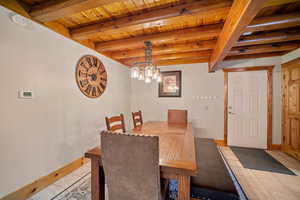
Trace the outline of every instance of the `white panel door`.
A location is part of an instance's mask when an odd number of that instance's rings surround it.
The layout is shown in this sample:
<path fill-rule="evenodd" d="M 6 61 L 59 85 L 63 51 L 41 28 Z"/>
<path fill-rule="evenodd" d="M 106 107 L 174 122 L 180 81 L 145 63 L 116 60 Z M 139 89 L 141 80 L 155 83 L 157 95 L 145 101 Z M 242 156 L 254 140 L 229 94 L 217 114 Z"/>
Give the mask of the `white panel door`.
<path fill-rule="evenodd" d="M 267 149 L 267 71 L 263 70 L 263 71 L 230 72 L 228 74 L 228 145 L 233 146 Z"/>

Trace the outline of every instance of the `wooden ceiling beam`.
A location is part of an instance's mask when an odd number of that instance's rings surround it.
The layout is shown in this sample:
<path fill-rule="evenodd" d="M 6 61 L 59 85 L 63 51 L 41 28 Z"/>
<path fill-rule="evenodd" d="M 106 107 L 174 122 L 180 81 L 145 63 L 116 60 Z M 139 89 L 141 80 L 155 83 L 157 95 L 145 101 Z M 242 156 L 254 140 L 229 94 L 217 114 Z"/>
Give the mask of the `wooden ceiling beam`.
<path fill-rule="evenodd" d="M 263 53 L 257 54 L 241 55 L 228 56 L 223 60 L 232 60 L 249 59 L 253 59 L 257 58 L 270 57 L 281 56 L 287 53 L 289 51 L 282 51 L 284 52 L 279 52 Z"/>
<path fill-rule="evenodd" d="M 33 7 L 29 13 L 32 18 L 41 22 L 47 22 L 56 20 L 64 17 L 70 15 L 78 13 L 82 11 L 83 11 L 101 6 L 107 4 L 120 1 L 121 0 L 57 0 L 53 0 L 51 1 L 46 1 L 46 2 Z"/>
<path fill-rule="evenodd" d="M 250 46 L 240 47 L 236 47 L 232 48 L 232 50 L 228 52 L 228 56 L 238 56 L 256 54 L 262 54 L 269 53 L 282 52 L 291 51 L 300 47 L 299 42 L 285 42 L 287 43 L 274 44 L 262 45 Z M 153 61 L 154 63 L 158 61 L 166 60 L 185 59 L 205 59 L 209 58 L 211 54 L 211 50 L 195 51 L 194 52 L 191 48 L 190 52 L 178 53 L 164 54 L 156 55 L 152 56 Z M 120 59 L 116 59 L 123 63 L 131 65 L 136 62 L 143 62 L 145 58 L 144 57 L 143 55 L 139 57 L 129 57 Z"/>
<path fill-rule="evenodd" d="M 207 58 L 211 55 L 211 51 L 210 50 L 207 50 L 203 51 L 196 51 L 192 52 L 180 53 L 167 54 L 152 56 L 152 59 L 155 64 L 158 61 L 166 60 L 181 59 L 185 58 L 186 59 L 190 58 L 193 59 Z M 121 59 L 118 60 L 123 63 L 132 64 L 136 62 L 141 62 L 145 61 L 145 60 L 144 56 L 140 57 L 136 57 Z"/>
<path fill-rule="evenodd" d="M 228 56 L 235 55 L 253 54 L 264 53 L 275 52 L 290 51 L 296 49 L 300 47 L 299 42 L 285 42 L 287 43 L 268 44 L 258 45 L 250 46 L 236 47 L 232 48 L 228 54 Z"/>
<path fill-rule="evenodd" d="M 27 18 L 31 18 L 28 12 L 30 8 L 29 5 L 26 4 L 17 0 L 0 0 L 0 5 L 9 9 Z"/>
<path fill-rule="evenodd" d="M 218 38 L 216 46 L 214 49 L 210 58 L 209 67 L 209 71 L 211 72 L 216 70 L 220 62 L 225 58 L 227 54 L 233 46 L 245 29 L 256 15 L 266 1 L 264 0 L 234 0 L 233 4 L 227 17 L 223 28 Z"/>
<path fill-rule="evenodd" d="M 102 33 L 108 31 L 114 30 L 115 31 L 129 26 L 138 25 L 143 25 L 143 27 L 151 28 L 157 26 L 157 22 L 164 24 L 168 23 L 168 20 L 188 15 L 199 15 L 204 18 L 215 17 L 217 16 L 223 19 L 225 19 L 228 12 L 232 3 L 232 2 L 228 0 L 224 1 L 216 0 L 218 1 L 193 1 L 195 2 L 181 4 L 177 6 L 171 6 L 167 8 L 161 8 L 156 10 L 152 10 L 139 14 L 131 16 L 128 16 L 113 20 L 105 22 L 101 22 L 80 27 L 71 29 L 71 34 L 74 39 L 87 39 L 96 34 Z"/>
<path fill-rule="evenodd" d="M 163 60 L 157 60 L 155 63 L 156 65 L 161 66 L 175 65 L 182 64 L 202 63 L 206 63 L 209 62 L 209 57 L 205 58 L 186 58 Z M 253 54 L 247 55 L 229 56 L 224 59 L 224 60 L 228 61 L 232 60 L 249 59 L 262 58 L 266 57 L 270 57 L 281 56 L 287 53 L 287 51 L 282 51 L 284 52 L 275 52 L 269 53 Z M 129 66 L 130 68 L 132 65 L 132 63 L 124 63 L 124 64 Z"/>
<path fill-rule="evenodd" d="M 153 46 L 152 49 L 152 55 L 168 54 L 173 53 L 180 53 L 184 52 L 197 51 L 208 50 L 213 49 L 216 43 L 216 40 L 209 40 L 205 41 L 199 41 L 191 42 L 180 44 L 168 44 L 157 46 Z M 135 49 L 122 51 L 102 52 L 104 54 L 114 58 L 115 59 L 120 59 L 132 57 L 140 57 L 144 56 L 144 48 L 138 48 L 140 49 Z"/>
<path fill-rule="evenodd" d="M 285 15 L 278 15 L 269 17 L 265 17 L 256 19 L 246 28 L 246 32 L 250 32 L 270 30 L 278 29 L 300 25 L 300 13 L 292 13 Z M 153 55 L 156 55 L 165 53 L 186 52 L 192 49 L 205 50 L 214 48 L 215 42 L 213 41 L 198 41 L 196 42 L 192 42 L 181 44 L 168 44 L 153 47 Z M 102 53 L 118 59 L 129 57 L 138 57 L 144 54 L 143 44 L 141 43 L 141 47 L 137 49 L 129 50 L 103 51 Z M 256 40 L 262 42 L 262 44 L 268 43 L 272 42 L 273 34 L 268 34 L 265 36 L 250 36 L 249 40 L 252 38 L 256 38 Z M 294 38 L 295 33 L 286 37 L 282 31 L 280 34 L 275 34 L 277 39 L 277 36 L 287 38 L 286 42 Z M 248 40 L 246 36 L 244 44 L 247 45 Z M 238 43 L 242 45 L 244 43 Z"/>
<path fill-rule="evenodd" d="M 255 35 L 243 36 L 236 42 L 234 46 L 245 46 L 263 44 L 271 44 L 281 42 L 291 41 L 300 40 L 300 29 L 292 29 L 288 30 L 283 30 L 270 32 L 266 33 L 262 33 Z"/>
<path fill-rule="evenodd" d="M 281 5 L 286 4 L 299 2 L 300 0 L 267 0 L 263 5 L 262 9 L 263 8 L 264 8 L 268 7 Z"/>
<path fill-rule="evenodd" d="M 266 17 L 261 17 L 253 20 L 247 27 L 244 31 L 245 32 L 249 32 L 264 31 L 271 30 L 282 29 L 291 27 L 300 26 L 300 14 L 299 12 L 295 12 L 295 13 L 279 15 L 272 16 Z"/>
<path fill-rule="evenodd" d="M 299 13 L 290 13 L 292 14 L 282 15 L 277 15 L 269 17 L 264 17 L 253 20 L 253 22 L 246 28 L 246 32 L 262 31 L 269 30 L 281 29 L 283 28 L 297 26 L 300 22 L 300 20 Z M 105 54 L 109 51 L 119 51 L 125 50 L 132 49 L 131 45 L 131 41 L 132 42 L 136 43 L 138 39 L 140 44 L 141 45 L 134 45 L 134 48 L 141 48 L 140 50 L 136 49 L 136 53 L 137 52 L 141 53 L 143 46 L 143 41 L 146 39 L 151 40 L 151 34 L 148 38 L 146 34 L 145 36 L 140 36 L 131 38 L 115 40 L 104 42 L 99 42 L 96 46 L 100 47 L 97 49 Z M 127 47 L 123 47 L 123 45 L 119 46 L 120 43 L 123 43 L 123 41 L 126 41 Z M 152 34 L 156 36 L 154 37 L 159 37 L 160 34 L 164 35 L 166 33 L 155 33 L 157 34 Z M 178 32 L 176 31 L 172 31 L 167 33 L 169 35 L 173 34 L 172 33 L 176 34 Z M 179 42 L 177 41 L 170 42 L 172 41 L 168 42 L 165 43 L 171 43 L 175 44 Z M 139 38 L 135 41 L 134 38 Z M 193 28 L 189 29 L 187 30 L 193 30 Z M 279 3 L 282 4 L 283 2 Z M 191 40 L 193 40 L 192 37 Z M 181 30 L 182 31 L 185 29 Z M 102 47 L 100 46 L 103 45 Z M 131 53 L 130 51 L 129 54 Z"/>
<path fill-rule="evenodd" d="M 209 57 L 205 58 L 201 58 L 191 59 L 179 59 L 165 60 L 161 60 L 156 62 L 155 64 L 158 66 L 165 66 L 172 65 L 185 64 L 202 63 L 207 63 L 209 61 Z"/>
<path fill-rule="evenodd" d="M 154 46 L 157 46 L 165 44 L 180 43 L 185 43 L 190 41 L 203 40 L 207 40 L 216 39 L 220 32 L 222 28 L 222 24 L 216 24 L 214 25 L 209 25 L 192 28 L 183 29 L 160 33 L 156 33 L 147 35 L 140 36 L 124 39 L 115 40 L 104 42 L 96 43 L 96 47 L 97 51 L 101 52 L 108 51 L 125 50 L 139 48 L 144 48 L 144 41 L 151 41 Z"/>

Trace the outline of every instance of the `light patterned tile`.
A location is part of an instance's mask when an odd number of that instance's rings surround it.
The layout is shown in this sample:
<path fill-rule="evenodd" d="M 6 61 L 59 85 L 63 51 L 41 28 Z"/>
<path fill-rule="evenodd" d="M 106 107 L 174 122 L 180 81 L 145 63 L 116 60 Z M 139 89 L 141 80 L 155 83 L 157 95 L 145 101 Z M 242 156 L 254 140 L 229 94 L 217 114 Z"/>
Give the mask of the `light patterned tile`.
<path fill-rule="evenodd" d="M 63 187 L 52 184 L 52 185 L 49 186 L 44 189 L 31 197 L 30 200 L 48 200 L 52 199 L 52 198 L 60 193 L 66 189 Z"/>
<path fill-rule="evenodd" d="M 73 184 L 83 176 L 80 176 L 76 174 L 71 173 L 69 174 L 55 182 L 54 185 L 61 186 L 59 187 L 67 188 Z"/>

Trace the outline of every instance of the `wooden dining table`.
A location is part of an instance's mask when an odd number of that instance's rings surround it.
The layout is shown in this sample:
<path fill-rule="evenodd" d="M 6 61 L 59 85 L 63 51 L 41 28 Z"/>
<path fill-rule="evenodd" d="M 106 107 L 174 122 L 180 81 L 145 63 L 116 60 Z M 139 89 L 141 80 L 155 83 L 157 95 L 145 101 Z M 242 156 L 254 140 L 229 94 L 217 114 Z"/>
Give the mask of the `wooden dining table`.
<path fill-rule="evenodd" d="M 163 121 L 149 121 L 140 126 L 128 132 L 131 134 L 154 135 L 159 137 L 159 163 L 162 178 L 177 180 L 178 188 L 178 200 L 186 200 L 190 199 L 190 177 L 197 173 L 197 167 L 195 155 L 195 147 L 193 129 L 191 123 L 182 124 L 178 123 L 170 123 Z M 91 158 L 91 186 L 92 200 L 104 200 L 105 196 L 105 191 L 104 186 L 105 182 L 105 178 L 101 160 L 101 147 L 95 147 L 85 153 L 85 157 Z M 131 152 L 123 152 L 127 154 Z"/>

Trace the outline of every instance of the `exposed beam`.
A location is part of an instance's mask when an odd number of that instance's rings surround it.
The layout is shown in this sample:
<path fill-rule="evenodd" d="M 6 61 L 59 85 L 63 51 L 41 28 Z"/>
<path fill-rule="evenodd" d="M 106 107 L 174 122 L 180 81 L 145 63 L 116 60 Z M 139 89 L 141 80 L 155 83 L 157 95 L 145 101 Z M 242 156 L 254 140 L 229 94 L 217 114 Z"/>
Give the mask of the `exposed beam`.
<path fill-rule="evenodd" d="M 232 50 L 228 52 L 228 56 L 238 56 L 254 54 L 261 54 L 279 52 L 284 52 L 293 50 L 299 48 L 299 42 L 297 43 L 291 42 L 288 42 L 284 43 L 273 44 L 263 45 L 248 46 L 242 47 L 235 47 L 231 49 Z M 211 50 L 199 51 L 194 51 L 191 48 L 190 52 L 180 53 L 165 54 L 155 55 L 152 57 L 154 62 L 166 60 L 183 59 L 187 60 L 190 59 L 204 59 L 209 58 L 211 54 Z M 131 57 L 120 59 L 118 60 L 121 62 L 130 65 L 136 62 L 140 62 L 144 61 L 144 56 L 139 56 L 141 57 Z"/>
<path fill-rule="evenodd" d="M 216 46 L 214 49 L 210 58 L 209 71 L 215 71 L 218 65 L 226 56 L 235 43 L 239 38 L 243 31 L 248 25 L 256 15 L 265 2 L 265 0 L 235 0 L 226 19 L 224 26 L 218 38 Z"/>
<path fill-rule="evenodd" d="M 183 58 L 179 59 L 161 60 L 157 60 L 155 63 L 156 65 L 161 66 L 175 65 L 182 64 L 202 63 L 206 63 L 209 61 L 209 57 L 205 58 Z M 230 60 L 247 59 L 260 58 L 267 57 L 271 57 L 285 55 L 283 54 L 288 53 L 285 51 L 283 52 L 277 52 L 269 53 L 255 54 L 245 55 L 233 56 L 229 56 L 224 59 L 226 60 Z M 132 66 L 132 64 L 127 64 L 128 66 Z"/>
<path fill-rule="evenodd" d="M 300 25 L 300 14 L 299 12 L 295 12 L 295 13 L 280 15 L 265 17 L 261 17 L 253 20 L 247 27 L 244 31 L 245 32 L 252 32 L 261 31 L 272 30 L 281 29 L 298 26 Z"/>
<path fill-rule="evenodd" d="M 292 30 L 287 30 L 281 31 L 283 30 L 277 31 L 275 31 L 267 33 L 263 33 L 255 35 L 243 36 L 239 39 L 234 46 L 245 46 L 252 45 L 265 44 L 276 43 L 280 42 L 291 41 L 300 40 L 300 29 L 290 29 Z"/>
<path fill-rule="evenodd" d="M 272 17 L 266 17 L 258 18 L 252 21 L 251 24 L 247 26 L 245 32 L 250 32 L 270 30 L 279 29 L 300 25 L 300 13 L 291 13 L 291 14 L 271 16 Z M 207 42 L 201 41 L 203 42 L 192 42 L 184 44 L 176 44 L 164 45 L 158 46 L 153 48 L 153 54 L 172 53 L 179 52 L 183 52 L 190 51 L 190 49 L 197 49 L 202 50 L 211 49 L 214 44 L 211 40 Z M 144 52 L 143 48 L 138 49 L 128 50 L 125 51 L 121 49 L 115 52 L 111 52 L 103 51 L 104 54 L 109 55 L 118 59 L 128 57 L 136 57 L 143 56 Z M 128 45 L 130 45 L 129 42 L 128 40 Z M 141 43 L 141 48 L 143 45 Z"/>
<path fill-rule="evenodd" d="M 298 43 L 284 43 L 276 44 L 276 42 L 280 42 L 292 40 L 300 40 L 300 29 L 298 33 L 293 34 L 285 33 L 281 32 L 268 34 L 257 37 L 258 36 L 249 36 L 245 37 L 243 41 L 236 43 L 240 46 L 245 46 L 245 44 L 253 45 L 262 44 L 266 44 L 266 45 L 251 46 L 243 47 L 235 47 L 231 49 L 230 54 L 232 54 L 236 51 L 240 54 L 250 54 L 251 52 L 256 53 L 264 53 L 264 51 L 270 52 L 275 51 L 282 51 L 289 50 L 294 48 L 298 48 Z M 186 52 L 208 50 L 213 49 L 216 43 L 215 40 L 209 40 L 207 41 L 203 41 L 191 42 L 180 44 L 173 44 L 157 46 L 154 46 L 152 50 L 152 55 L 160 55 L 174 53 L 181 53 Z M 135 57 L 140 57 L 144 56 L 144 47 L 139 49 L 128 50 L 118 51 L 113 51 L 101 52 L 110 57 L 118 60 L 119 59 Z M 273 43 L 269 45 L 268 43 Z"/>
<path fill-rule="evenodd" d="M 276 52 L 289 51 L 299 48 L 299 41 L 298 43 L 292 42 L 289 42 L 285 43 L 280 43 L 270 44 L 256 45 L 252 46 L 236 47 L 232 48 L 228 54 L 228 56 L 233 55 L 255 54 L 262 53 Z"/>
<path fill-rule="evenodd" d="M 268 7 L 281 5 L 291 3 L 295 3 L 300 1 L 300 0 L 267 0 L 263 5 L 262 9 L 263 8 L 264 8 Z"/>
<path fill-rule="evenodd" d="M 120 1 L 121 0 L 57 0 L 53 0 L 51 1 L 47 1 L 44 3 L 36 6 L 31 9 L 30 14 L 34 19 L 39 21 L 42 22 L 47 22 L 55 20 L 70 15 L 83 11 L 101 6 L 105 4 L 107 4 Z"/>
<path fill-rule="evenodd" d="M 17 0 L 0 0 L 0 5 L 9 9 L 27 18 L 31 18 L 28 12 L 30 8 L 27 4 L 20 2 Z"/>
<path fill-rule="evenodd" d="M 141 48 L 144 46 L 144 41 L 150 40 L 154 46 L 158 46 L 163 44 L 178 43 L 184 43 L 190 41 L 203 40 L 207 40 L 216 39 L 219 34 L 221 30 L 222 26 L 221 24 L 217 24 L 211 25 L 202 26 L 194 28 L 189 28 L 185 29 L 166 32 L 161 33 L 157 33 L 141 36 L 130 38 L 110 41 L 104 42 L 96 43 L 96 49 L 101 52 L 106 51 L 126 50 L 130 49 Z"/>
<path fill-rule="evenodd" d="M 186 59 L 190 58 L 197 59 L 207 58 L 211 55 L 211 51 L 210 50 L 207 50 L 203 51 L 198 51 L 182 53 L 177 53 L 160 55 L 152 56 L 153 63 L 154 62 L 165 60 L 181 59 L 185 58 Z M 141 62 L 145 60 L 144 56 L 140 57 L 137 57 L 121 59 L 119 61 L 123 63 L 130 64 L 132 64 L 136 62 Z"/>
<path fill-rule="evenodd" d="M 278 52 L 264 53 L 258 54 L 242 55 L 228 56 L 223 60 L 232 60 L 249 59 L 260 58 L 267 57 L 271 57 L 284 55 L 284 54 L 288 52 L 285 51 L 283 52 Z"/>
<path fill-rule="evenodd" d="M 136 25 L 141 25 L 148 28 L 157 27 L 157 23 L 152 22 L 159 22 L 159 24 L 167 24 L 170 19 L 175 20 L 180 20 L 179 16 L 180 17 L 188 15 L 199 16 L 204 19 L 210 18 L 214 18 L 220 21 L 225 19 L 229 11 L 232 2 L 228 0 L 224 1 L 216 0 L 218 1 L 196 1 L 194 2 L 181 4 L 177 6 L 171 6 L 167 8 L 162 8 L 155 10 L 153 10 L 132 16 L 128 16 L 113 20 L 101 23 L 102 22 L 72 29 L 71 32 L 73 39 L 86 39 L 96 34 L 102 33 L 106 31 L 114 30 L 115 31 L 121 29 L 125 27 Z"/>
<path fill-rule="evenodd" d="M 169 44 L 157 46 L 153 46 L 152 50 L 152 54 L 154 55 L 167 54 L 174 53 L 178 53 L 194 51 L 210 50 L 211 49 L 215 46 L 216 42 L 215 40 L 208 40 L 206 41 L 199 41 L 191 42 L 180 44 Z M 115 59 L 120 59 L 132 57 L 140 57 L 144 56 L 144 48 L 138 48 L 140 49 L 127 50 L 123 51 L 103 52 L 103 54 L 107 55 Z"/>
<path fill-rule="evenodd" d="M 209 57 L 205 58 L 201 58 L 193 59 L 181 59 L 165 60 L 157 61 L 155 64 L 159 66 L 164 66 L 173 65 L 184 64 L 201 63 L 207 63 L 209 61 Z"/>

